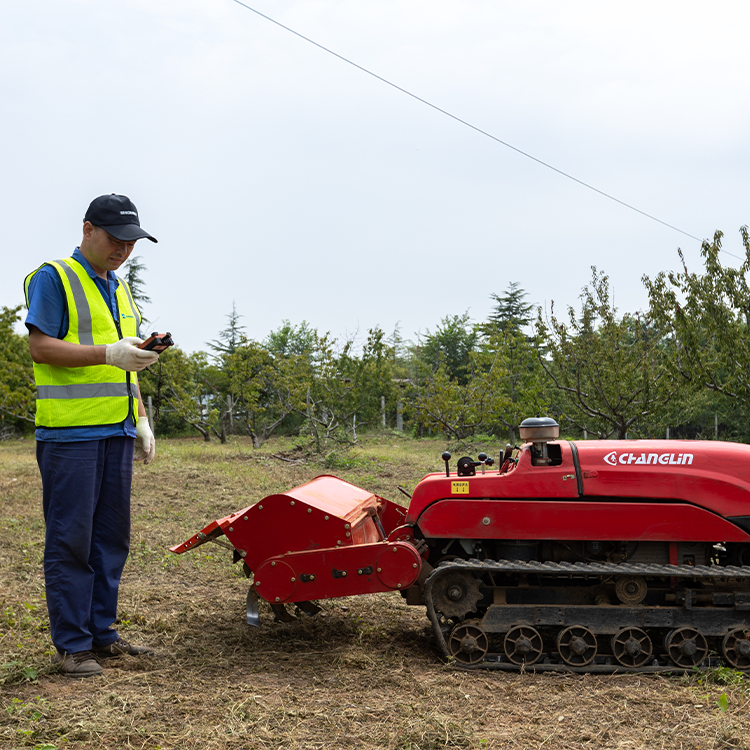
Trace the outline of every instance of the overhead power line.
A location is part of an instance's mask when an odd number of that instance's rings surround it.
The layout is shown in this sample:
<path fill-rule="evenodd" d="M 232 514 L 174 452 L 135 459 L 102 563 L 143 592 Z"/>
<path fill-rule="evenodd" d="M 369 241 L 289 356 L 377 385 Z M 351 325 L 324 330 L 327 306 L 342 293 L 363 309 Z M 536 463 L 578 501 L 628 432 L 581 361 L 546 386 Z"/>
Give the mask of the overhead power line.
<path fill-rule="evenodd" d="M 604 191 L 560 169 L 505 141 L 419 96 L 347 58 L 342 55 L 272 18 L 240 0 L 232 0 L 237 4 L 320 49 L 425 105 L 490 139 L 602 196 L 690 238 L 701 242 L 701 239 Z"/>

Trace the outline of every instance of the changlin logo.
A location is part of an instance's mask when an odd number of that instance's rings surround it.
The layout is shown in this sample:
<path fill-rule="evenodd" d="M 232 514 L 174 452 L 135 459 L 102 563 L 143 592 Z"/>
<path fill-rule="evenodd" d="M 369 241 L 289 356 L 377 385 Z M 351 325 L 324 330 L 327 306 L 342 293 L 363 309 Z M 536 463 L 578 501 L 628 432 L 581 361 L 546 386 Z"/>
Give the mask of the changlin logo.
<path fill-rule="evenodd" d="M 642 453 L 638 454 L 634 453 L 623 453 L 618 456 L 617 451 L 613 451 L 604 456 L 604 461 L 611 466 L 636 464 L 683 465 L 691 465 L 693 461 L 693 454 L 685 453 L 663 453 L 659 454 L 655 453 Z"/>

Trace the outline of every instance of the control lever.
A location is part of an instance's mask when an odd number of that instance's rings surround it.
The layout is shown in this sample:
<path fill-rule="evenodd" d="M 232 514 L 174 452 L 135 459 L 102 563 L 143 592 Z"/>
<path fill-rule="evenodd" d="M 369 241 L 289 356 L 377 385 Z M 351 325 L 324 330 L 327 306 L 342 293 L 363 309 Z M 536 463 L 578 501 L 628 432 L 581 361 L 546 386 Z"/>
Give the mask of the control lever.
<path fill-rule="evenodd" d="M 478 461 L 474 461 L 469 457 L 463 457 L 458 460 L 457 471 L 457 476 L 475 476 L 475 467 L 481 466 L 483 475 L 485 472 L 485 466 L 490 467 L 494 465 L 494 459 L 487 456 L 484 452 L 478 454 Z M 446 477 L 450 476 L 449 463 L 451 456 L 450 452 L 446 451 L 442 454 L 442 459 L 446 465 Z"/>
<path fill-rule="evenodd" d="M 449 477 L 450 475 L 449 462 L 451 458 L 451 452 L 445 451 L 442 455 L 442 459 L 445 463 L 446 476 Z"/>
<path fill-rule="evenodd" d="M 494 460 L 483 453 L 478 454 L 479 461 L 475 461 L 469 457 L 463 457 L 458 460 L 457 467 L 457 476 L 476 476 L 476 467 L 481 466 L 483 475 L 485 472 L 485 466 L 490 466 L 494 464 Z"/>
<path fill-rule="evenodd" d="M 481 465 L 482 474 L 484 475 L 485 471 L 485 466 L 490 467 L 494 464 L 494 459 L 487 456 L 487 454 L 482 452 L 478 454 L 478 465 Z"/>

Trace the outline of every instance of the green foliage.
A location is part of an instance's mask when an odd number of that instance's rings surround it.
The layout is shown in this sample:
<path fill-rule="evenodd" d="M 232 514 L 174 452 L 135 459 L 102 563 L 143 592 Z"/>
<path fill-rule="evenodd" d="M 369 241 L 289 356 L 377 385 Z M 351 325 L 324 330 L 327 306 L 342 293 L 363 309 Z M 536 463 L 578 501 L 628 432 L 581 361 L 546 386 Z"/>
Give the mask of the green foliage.
<path fill-rule="evenodd" d="M 493 364 L 486 370 L 474 369 L 465 385 L 455 378 L 451 378 L 448 368 L 442 364 L 434 372 L 426 371 L 412 389 L 410 394 L 418 420 L 428 428 L 440 431 L 448 437 L 457 440 L 463 440 L 481 431 L 485 431 L 492 414 L 500 410 L 507 404 L 502 391 L 493 388 L 493 384 L 505 377 L 506 373 L 501 364 Z"/>
<path fill-rule="evenodd" d="M 355 453 L 339 448 L 335 448 L 326 454 L 323 460 L 323 464 L 326 470 L 334 471 L 349 470 L 360 467 L 363 463 L 362 458 Z"/>
<path fill-rule="evenodd" d="M 548 400 L 545 395 L 544 373 L 538 362 L 533 344 L 515 328 L 507 327 L 505 331 L 493 331 L 478 348 L 468 353 L 468 364 L 462 376 L 454 376 L 444 361 L 434 370 L 422 363 L 416 369 L 409 395 L 417 420 L 427 428 L 439 431 L 451 439 L 464 440 L 479 433 L 509 432 L 512 443 L 515 439 L 513 430 L 527 415 L 546 411 Z"/>
<path fill-rule="evenodd" d="M 491 416 L 492 429 L 504 428 L 512 445 L 516 439 L 515 428 L 528 416 L 545 414 L 550 410 L 551 399 L 548 379 L 541 365 L 537 354 L 538 342 L 526 336 L 516 326 L 508 326 L 486 337 L 479 352 L 475 356 L 476 362 L 483 371 L 495 370 L 490 382 L 497 397 L 503 395 L 502 407 L 495 410 Z"/>
<path fill-rule="evenodd" d="M 470 323 L 468 311 L 462 315 L 449 315 L 442 319 L 441 323 L 432 334 L 427 332 L 424 343 L 417 348 L 416 354 L 418 362 L 430 368 L 435 372 L 442 367 L 446 370 L 447 375 L 450 380 L 456 380 L 463 385 L 468 382 L 470 369 L 469 356 L 475 349 L 478 339 L 478 332 Z"/>
<path fill-rule="evenodd" d="M 142 307 L 151 302 L 151 298 L 145 294 L 145 283 L 143 279 L 143 273 L 148 269 L 140 256 L 133 256 L 124 264 L 125 273 L 124 277 L 129 287 L 134 300 L 143 313 Z"/>
<path fill-rule="evenodd" d="M 210 348 L 214 351 L 216 355 L 227 354 L 231 354 L 240 345 L 242 337 L 244 336 L 245 326 L 240 324 L 240 320 L 243 316 L 238 313 L 234 300 L 232 306 L 232 311 L 227 315 L 228 321 L 227 327 L 220 332 L 217 340 L 208 343 Z"/>
<path fill-rule="evenodd" d="M 539 311 L 534 337 L 525 330 L 532 308 L 518 282 L 511 282 L 502 294 L 493 294 L 494 309 L 483 324 L 472 325 L 468 313 L 447 316 L 415 344 L 404 340 L 397 326 L 388 338 L 377 328 L 370 331 L 364 346 L 320 334 L 305 321 L 296 325 L 286 320 L 260 343 L 247 339 L 234 303 L 225 328 L 211 345 L 212 355 L 169 352 L 142 377 L 144 395 L 153 395 L 159 434 L 178 434 L 185 428 L 225 440 L 229 434 L 248 434 L 259 447 L 275 432 L 305 437 L 312 449 L 323 454 L 357 442 L 357 430 L 392 425 L 400 401 L 407 430 L 420 436 L 439 433 L 460 441 L 482 434 L 507 437 L 515 443 L 517 425 L 528 416 L 552 414 L 562 419 L 565 430 L 601 437 L 656 437 L 670 428 L 672 437 L 750 439 L 750 338 L 745 334 L 750 316 L 750 294 L 744 276 L 750 268 L 750 251 L 741 269 L 723 269 L 718 259 L 722 236 L 718 232 L 713 243 L 704 243 L 705 274 L 660 274 L 654 282 L 644 278 L 652 302 L 648 313 L 619 314 L 611 302 L 608 276 L 592 268 L 592 280 L 582 291 L 580 309 L 558 316 L 553 306 L 547 319 Z M 743 242 L 748 249 L 747 230 L 742 229 Z"/>
<path fill-rule="evenodd" d="M 483 333 L 489 336 L 510 331 L 520 331 L 532 321 L 532 311 L 534 306 L 525 302 L 527 294 L 517 282 L 510 282 L 503 296 L 492 293 L 491 297 L 496 303 L 487 321 L 482 327 Z"/>
<path fill-rule="evenodd" d="M 14 647 L 9 652 L 7 645 L 0 664 L 0 685 L 24 681 L 29 682 L 36 680 L 40 673 L 49 670 L 44 667 L 40 668 L 29 648 L 39 634 L 47 631 L 46 613 L 34 603 L 22 602 L 18 604 L 5 607 L 0 613 L 0 631 L 7 633 L 13 633 L 13 641 Z"/>
<path fill-rule="evenodd" d="M 429 334 L 424 345 L 417 350 L 413 363 L 409 399 L 420 429 L 436 430 L 453 439 L 464 440 L 481 432 L 504 432 L 515 442 L 515 428 L 527 415 L 545 412 L 550 401 L 546 395 L 545 376 L 537 358 L 534 342 L 521 332 L 521 326 L 527 323 L 531 306 L 522 301 L 527 294 L 515 283 L 511 283 L 504 296 L 492 295 L 498 304 L 487 322 L 479 326 L 470 326 L 468 313 L 461 316 L 447 316 L 434 334 Z"/>
<path fill-rule="evenodd" d="M 470 326 L 468 313 L 445 317 L 433 335 L 428 333 L 425 343 L 417 349 L 412 363 L 410 396 L 411 408 L 420 427 L 440 431 L 450 438 L 464 440 L 480 432 L 504 432 L 515 442 L 515 427 L 528 415 L 546 412 L 550 400 L 546 393 L 545 375 L 536 356 L 535 342 L 523 334 L 520 328 L 528 322 L 532 306 L 523 302 L 526 294 L 517 283 L 511 283 L 504 296 L 492 295 L 497 304 L 488 321 L 480 326 Z"/>
<path fill-rule="evenodd" d="M 2 306 L 0 310 L 0 434 L 6 430 L 19 429 L 25 422 L 33 423 L 35 418 L 35 397 L 36 393 L 33 377 L 33 367 L 28 344 L 28 337 L 15 333 L 14 326 L 19 319 L 20 306 L 12 308 Z"/>
<path fill-rule="evenodd" d="M 309 359 L 306 353 L 284 354 L 278 352 L 275 356 L 263 346 L 242 336 L 234 351 L 221 358 L 221 369 L 226 379 L 224 386 L 233 417 L 241 421 L 248 435 L 252 438 L 254 447 L 260 447 L 290 414 L 302 412 L 305 408 L 305 401 L 311 370 Z M 220 389 L 215 389 L 219 399 L 224 395 Z"/>
<path fill-rule="evenodd" d="M 274 355 L 286 356 L 302 355 L 309 357 L 315 352 L 317 341 L 317 332 L 305 321 L 298 325 L 292 325 L 289 320 L 284 320 L 282 326 L 268 334 L 267 338 L 263 341 L 263 346 Z"/>
<path fill-rule="evenodd" d="M 725 666 L 719 666 L 703 671 L 696 667 L 694 671 L 698 679 L 699 685 L 709 685 L 713 684 L 725 686 L 733 688 L 741 688 L 745 690 L 750 690 L 750 686 L 747 681 L 747 675 L 742 671 Z"/>
<path fill-rule="evenodd" d="M 20 698 L 12 698 L 10 704 L 5 707 L 5 711 L 11 716 L 22 716 L 32 721 L 38 721 L 46 716 L 48 708 L 48 701 L 44 698 L 37 696 L 34 700 L 26 701 Z"/>
<path fill-rule="evenodd" d="M 177 347 L 171 347 L 159 357 L 158 362 L 139 375 L 142 398 L 152 397 L 155 425 L 159 433 L 164 434 L 178 429 L 179 425 L 184 424 L 198 431 L 207 442 L 212 433 L 220 435 L 221 414 L 212 399 L 213 391 L 210 385 L 219 375 L 217 368 L 209 363 L 207 355 L 203 352 L 187 354 Z"/>
<path fill-rule="evenodd" d="M 329 442 L 354 445 L 357 441 L 357 429 L 376 423 L 380 413 L 381 396 L 391 403 L 395 398 L 391 352 L 386 344 L 384 332 L 378 328 L 368 330 L 368 336 L 359 356 L 354 355 L 354 340 L 348 340 L 342 345 L 327 335 L 318 338 L 314 359 L 315 363 L 306 396 L 304 433 L 308 434 L 316 451 L 322 453 Z"/>
<path fill-rule="evenodd" d="M 629 431 L 642 434 L 657 424 L 669 423 L 670 414 L 665 407 L 676 408 L 682 395 L 683 382 L 670 377 L 668 364 L 672 354 L 671 343 L 648 316 L 626 314 L 620 317 L 610 300 L 608 277 L 592 267 L 592 282 L 582 291 L 582 310 L 578 315 L 572 307 L 568 308 L 567 322 L 557 317 L 553 308 L 547 321 L 540 312 L 537 321 L 537 332 L 547 353 L 540 356 L 540 363 L 562 396 L 561 403 L 565 417 L 578 427 L 603 438 L 613 435 L 622 440 Z"/>
<path fill-rule="evenodd" d="M 747 420 L 750 410 L 750 338 L 747 333 L 750 322 L 750 289 L 746 277 L 750 269 L 750 239 L 747 226 L 742 226 L 740 233 L 745 251 L 745 258 L 739 268 L 724 267 L 720 259 L 723 234 L 717 230 L 712 242 L 704 241 L 701 249 L 704 265 L 703 273 L 689 272 L 681 251 L 682 272 L 660 273 L 652 280 L 644 276 L 643 281 L 648 291 L 652 318 L 671 338 L 675 353 L 668 366 L 672 378 L 687 381 L 699 388 L 713 392 L 730 402 L 736 418 Z"/>

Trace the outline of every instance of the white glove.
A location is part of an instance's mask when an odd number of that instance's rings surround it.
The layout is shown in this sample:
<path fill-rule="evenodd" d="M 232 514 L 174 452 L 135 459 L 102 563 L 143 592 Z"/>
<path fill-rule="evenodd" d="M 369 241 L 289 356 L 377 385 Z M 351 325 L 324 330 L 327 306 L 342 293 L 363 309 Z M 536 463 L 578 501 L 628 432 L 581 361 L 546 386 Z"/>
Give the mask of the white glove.
<path fill-rule="evenodd" d="M 126 337 L 112 344 L 106 345 L 106 364 L 114 366 L 126 371 L 139 371 L 155 363 L 159 356 L 157 352 L 138 349 L 137 345 L 143 343 L 143 340 L 137 337 Z"/>
<path fill-rule="evenodd" d="M 140 416 L 136 424 L 136 438 L 134 456 L 134 461 L 138 461 L 143 460 L 146 466 L 153 460 L 155 453 L 155 439 L 150 427 L 147 417 Z"/>

